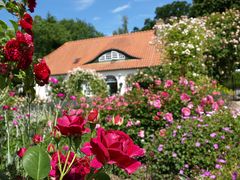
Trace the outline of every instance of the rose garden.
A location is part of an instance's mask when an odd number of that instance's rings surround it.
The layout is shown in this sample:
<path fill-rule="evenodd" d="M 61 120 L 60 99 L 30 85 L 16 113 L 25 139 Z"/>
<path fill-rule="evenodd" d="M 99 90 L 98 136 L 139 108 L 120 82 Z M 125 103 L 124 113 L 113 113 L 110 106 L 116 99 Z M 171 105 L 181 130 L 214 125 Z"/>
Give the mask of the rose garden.
<path fill-rule="evenodd" d="M 236 9 L 230 9 L 223 13 L 214 13 L 206 17 L 196 18 L 172 18 L 166 23 L 160 21 L 155 25 L 156 37 L 152 43 L 164 56 L 165 62 L 161 66 L 144 69 L 133 75 L 128 77 L 128 89 L 125 94 L 108 96 L 105 81 L 95 72 L 78 69 L 73 70 L 66 78 L 56 77 L 51 77 L 51 73 L 44 59 L 35 59 L 34 54 L 34 44 L 33 21 L 31 14 L 37 6 L 35 0 L 23 0 L 19 1 L 3 0 L 0 4 L 0 9 L 5 9 L 11 14 L 17 17 L 17 21 L 11 21 L 11 29 L 6 22 L 0 20 L 0 179 L 54 179 L 59 180 L 102 179 L 226 179 L 237 180 L 240 176 L 240 108 L 231 108 L 231 95 L 233 91 L 224 84 L 231 75 L 238 67 L 240 59 L 240 12 Z M 49 86 L 51 90 L 47 100 L 40 100 L 35 95 L 35 85 Z M 76 84 L 85 80 L 92 82 L 92 96 L 85 96 L 81 93 L 82 89 Z"/>

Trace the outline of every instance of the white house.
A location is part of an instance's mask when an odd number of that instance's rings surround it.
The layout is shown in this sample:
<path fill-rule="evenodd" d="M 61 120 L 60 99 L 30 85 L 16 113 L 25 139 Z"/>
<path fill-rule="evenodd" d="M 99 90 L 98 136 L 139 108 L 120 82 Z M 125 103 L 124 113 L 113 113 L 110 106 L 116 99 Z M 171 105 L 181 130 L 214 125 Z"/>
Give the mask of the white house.
<path fill-rule="evenodd" d="M 81 40 L 67 42 L 57 49 L 45 57 L 45 59 L 50 69 L 53 76 L 64 75 L 69 71 L 77 67 L 84 69 L 91 69 L 95 70 L 100 73 L 104 76 L 110 88 L 111 93 L 115 93 L 121 88 L 121 94 L 125 92 L 126 86 L 125 80 L 127 75 L 135 73 L 139 69 L 148 67 L 160 65 L 160 53 L 157 51 L 155 46 L 150 43 L 154 37 L 154 30 L 145 31 L 125 34 L 103 37 L 93 38 Z"/>

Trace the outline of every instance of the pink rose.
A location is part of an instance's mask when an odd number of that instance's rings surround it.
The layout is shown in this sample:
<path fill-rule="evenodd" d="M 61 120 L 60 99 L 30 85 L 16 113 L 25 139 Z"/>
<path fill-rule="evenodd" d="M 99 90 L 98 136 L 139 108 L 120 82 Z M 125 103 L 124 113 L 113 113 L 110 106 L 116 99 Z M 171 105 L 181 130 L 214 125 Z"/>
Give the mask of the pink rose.
<path fill-rule="evenodd" d="M 189 117 L 191 113 L 190 109 L 186 107 L 185 107 L 181 109 L 182 115 L 185 117 Z"/>
<path fill-rule="evenodd" d="M 138 136 L 142 138 L 146 137 L 145 136 L 145 134 L 144 130 L 141 130 L 138 132 Z"/>
<path fill-rule="evenodd" d="M 180 96 L 181 101 L 186 102 L 190 101 L 191 99 L 189 95 L 185 93 L 182 93 Z"/>
<path fill-rule="evenodd" d="M 131 138 L 128 135 L 121 131 L 117 130 L 105 130 L 102 128 L 98 128 L 97 133 L 97 137 L 91 139 L 91 141 L 84 144 L 84 147 L 80 149 L 84 153 L 89 156 L 94 154 L 94 157 L 91 163 L 91 166 L 95 168 L 100 168 L 105 164 L 114 164 L 123 169 L 129 174 L 133 173 L 141 166 L 141 162 L 135 160 L 135 157 L 143 156 L 144 154 L 144 149 L 140 148 L 139 146 L 135 145 Z"/>
<path fill-rule="evenodd" d="M 173 123 L 173 117 L 172 113 L 167 113 L 164 115 L 164 119 L 171 123 Z"/>
<path fill-rule="evenodd" d="M 173 85 L 173 81 L 171 80 L 166 80 L 165 83 L 164 88 L 168 88 L 172 86 Z"/>

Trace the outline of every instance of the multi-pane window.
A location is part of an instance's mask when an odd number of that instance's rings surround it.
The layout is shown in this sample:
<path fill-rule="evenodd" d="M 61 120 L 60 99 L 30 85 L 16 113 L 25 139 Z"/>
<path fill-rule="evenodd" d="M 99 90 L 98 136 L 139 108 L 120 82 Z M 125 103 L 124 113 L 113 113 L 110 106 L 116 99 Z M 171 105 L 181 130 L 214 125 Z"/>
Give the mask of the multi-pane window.
<path fill-rule="evenodd" d="M 126 56 L 123 54 L 116 51 L 112 51 L 108 52 L 104 54 L 97 59 L 100 61 L 105 61 L 118 60 L 122 60 L 126 59 Z"/>

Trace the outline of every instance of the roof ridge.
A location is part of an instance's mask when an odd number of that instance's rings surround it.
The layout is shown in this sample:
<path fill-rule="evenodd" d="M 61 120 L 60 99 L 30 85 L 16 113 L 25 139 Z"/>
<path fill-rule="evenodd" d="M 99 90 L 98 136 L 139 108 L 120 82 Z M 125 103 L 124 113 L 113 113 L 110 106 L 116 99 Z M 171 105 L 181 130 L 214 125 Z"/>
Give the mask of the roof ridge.
<path fill-rule="evenodd" d="M 106 36 L 95 37 L 83 39 L 76 40 L 65 42 L 68 43 L 78 42 L 80 41 L 93 40 L 97 39 L 110 38 L 114 37 L 127 36 L 136 34 L 145 33 L 152 31 L 155 31 L 153 30 L 143 30 L 145 31 L 140 31 L 127 33 L 114 35 Z"/>

